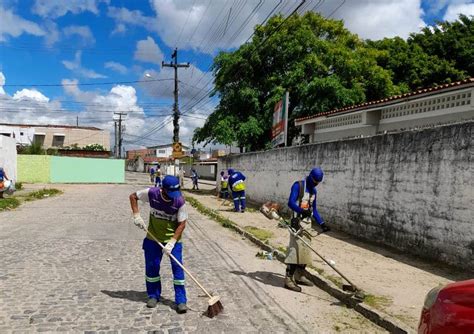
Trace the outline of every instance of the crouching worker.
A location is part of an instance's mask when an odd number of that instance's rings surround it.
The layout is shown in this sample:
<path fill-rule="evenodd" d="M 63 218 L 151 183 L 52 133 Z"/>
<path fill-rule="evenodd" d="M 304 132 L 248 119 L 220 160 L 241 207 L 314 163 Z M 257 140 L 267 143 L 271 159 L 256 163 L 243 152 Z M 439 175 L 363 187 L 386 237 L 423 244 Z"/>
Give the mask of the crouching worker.
<path fill-rule="evenodd" d="M 291 227 L 302 239 L 311 244 L 311 234 L 307 231 L 311 226 L 311 216 L 315 219 L 324 232 L 329 231 L 329 227 L 323 222 L 317 210 L 316 199 L 317 192 L 316 187 L 323 179 L 323 171 L 319 168 L 313 168 L 307 178 L 303 180 L 295 182 L 292 187 L 288 203 L 289 208 L 293 211 L 293 217 L 291 221 Z M 285 261 L 287 265 L 285 281 L 284 287 L 293 291 L 300 292 L 301 288 L 298 284 L 310 286 L 314 284 L 304 276 L 305 267 L 312 263 L 312 257 L 309 249 L 297 238 L 291 233 Z"/>
<path fill-rule="evenodd" d="M 172 176 L 165 176 L 162 182 L 162 187 L 153 187 L 148 189 L 144 189 L 130 195 L 130 201 L 133 214 L 133 221 L 136 226 L 142 229 L 147 230 L 146 224 L 139 214 L 138 205 L 138 200 L 149 203 L 150 207 L 150 211 L 148 233 L 143 242 L 143 247 L 145 258 L 145 279 L 147 292 L 148 296 L 147 307 L 152 308 L 156 307 L 161 295 L 162 286 L 160 272 L 160 265 L 163 254 L 171 254 L 182 264 L 182 253 L 183 249 L 181 238 L 188 216 L 184 198 L 180 191 L 179 178 Z M 174 260 L 170 259 L 174 280 L 175 299 L 178 313 L 187 313 L 184 271 L 176 264 Z M 164 246 L 164 250 L 154 241 L 150 234 L 158 240 Z"/>

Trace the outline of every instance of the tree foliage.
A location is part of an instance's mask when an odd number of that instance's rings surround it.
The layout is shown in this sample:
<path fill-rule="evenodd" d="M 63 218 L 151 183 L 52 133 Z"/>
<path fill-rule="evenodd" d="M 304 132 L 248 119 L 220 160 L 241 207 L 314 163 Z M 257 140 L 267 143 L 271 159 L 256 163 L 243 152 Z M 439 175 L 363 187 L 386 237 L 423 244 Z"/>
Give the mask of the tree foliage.
<path fill-rule="evenodd" d="M 472 49 L 459 47 L 460 57 L 445 57 L 442 53 L 443 48 L 451 44 L 437 35 L 449 32 L 453 39 L 468 31 L 470 36 L 462 36 L 463 44 L 472 41 L 472 20 L 462 17 L 463 23 L 449 24 L 432 33 L 440 38 L 439 42 L 431 41 L 427 31 L 411 36 L 408 41 L 398 38 L 375 41 L 364 41 L 347 30 L 341 21 L 327 19 L 316 13 L 309 12 L 301 16 L 292 16 L 282 24 L 284 18 L 278 15 L 271 18 L 266 25 L 256 27 L 252 41 L 231 52 L 221 52 L 214 58 L 215 92 L 220 98 L 220 102 L 203 126 L 195 131 L 193 141 L 199 143 L 220 143 L 228 145 L 237 143 L 238 147 L 256 150 L 265 148 L 270 140 L 273 109 L 276 102 L 282 98 L 285 91 L 290 91 L 289 127 L 291 140 L 298 132 L 293 125 L 296 118 L 405 92 L 418 87 L 465 78 L 472 63 Z"/>

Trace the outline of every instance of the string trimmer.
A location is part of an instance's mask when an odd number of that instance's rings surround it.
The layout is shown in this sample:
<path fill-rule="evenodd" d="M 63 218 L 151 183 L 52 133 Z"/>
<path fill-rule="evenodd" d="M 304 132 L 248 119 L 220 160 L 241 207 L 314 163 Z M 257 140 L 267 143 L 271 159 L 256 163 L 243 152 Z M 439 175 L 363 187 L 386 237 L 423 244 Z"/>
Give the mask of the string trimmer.
<path fill-rule="evenodd" d="M 175 261 L 176 264 L 183 269 L 206 295 L 210 298 L 208 301 L 208 306 L 207 310 L 204 314 L 210 318 L 212 318 L 218 314 L 223 311 L 223 306 L 220 300 L 220 296 L 212 296 L 197 280 L 174 256 L 170 253 L 168 253 L 171 259 Z M 155 236 L 154 237 L 146 227 L 145 230 L 160 247 L 164 250 L 164 245 L 157 240 Z"/>
<path fill-rule="evenodd" d="M 346 281 L 350 284 L 343 284 L 341 288 L 345 291 L 354 293 L 354 297 L 362 301 L 365 298 L 365 294 L 342 273 L 329 261 L 311 247 L 311 245 L 307 242 L 291 227 L 289 223 L 279 216 L 277 212 L 273 211 L 272 210 L 271 215 L 272 218 L 279 221 L 279 223 L 287 227 L 290 232 L 294 237 L 299 239 L 302 243 L 312 251 L 328 265 Z"/>

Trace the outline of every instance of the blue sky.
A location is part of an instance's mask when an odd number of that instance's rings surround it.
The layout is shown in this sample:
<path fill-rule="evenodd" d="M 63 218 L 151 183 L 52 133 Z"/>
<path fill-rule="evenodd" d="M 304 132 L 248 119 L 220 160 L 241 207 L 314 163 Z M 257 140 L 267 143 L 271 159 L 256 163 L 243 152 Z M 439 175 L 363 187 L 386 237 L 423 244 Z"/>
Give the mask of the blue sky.
<path fill-rule="evenodd" d="M 213 56 L 220 50 L 228 50 L 237 47 L 249 37 L 254 25 L 262 22 L 272 10 L 288 15 L 296 6 L 298 1 L 285 0 L 277 7 L 279 1 L 207 0 L 159 0 L 143 1 L 121 0 L 3 0 L 0 4 L 0 122 L 19 123 L 49 123 L 74 124 L 78 115 L 81 124 L 113 129 L 112 112 L 127 111 L 125 139 L 129 147 L 165 143 L 171 140 L 172 126 L 170 121 L 172 109 L 173 83 L 173 69 L 160 67 L 162 59 L 169 62 L 174 47 L 179 47 L 179 62 L 190 62 L 190 68 L 180 70 L 180 103 L 182 112 L 181 135 L 183 142 L 189 143 L 194 128 L 201 125 L 216 103 L 216 99 L 206 98 L 206 94 L 212 87 L 212 76 L 209 69 Z M 376 39 L 397 36 L 405 37 L 424 26 L 434 24 L 435 20 L 455 19 L 458 13 L 474 14 L 474 0 L 347 0 L 327 1 L 307 0 L 302 10 L 315 10 L 326 16 L 344 20 L 349 29 L 364 38 Z"/>

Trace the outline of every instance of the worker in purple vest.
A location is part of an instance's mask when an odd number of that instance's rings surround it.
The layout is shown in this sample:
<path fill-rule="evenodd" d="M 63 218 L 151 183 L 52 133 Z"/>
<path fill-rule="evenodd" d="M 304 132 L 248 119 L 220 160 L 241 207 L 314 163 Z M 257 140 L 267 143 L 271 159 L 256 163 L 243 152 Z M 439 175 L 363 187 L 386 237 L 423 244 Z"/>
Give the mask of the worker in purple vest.
<path fill-rule="evenodd" d="M 147 230 L 145 222 L 141 217 L 138 208 L 138 200 L 149 203 L 150 207 L 150 211 L 148 233 L 143 242 L 143 247 L 145 258 L 145 278 L 148 297 L 147 307 L 152 308 L 156 307 L 161 295 L 161 286 L 160 266 L 161 260 L 164 253 L 171 254 L 182 264 L 182 252 L 183 248 L 181 238 L 188 216 L 184 198 L 180 191 L 179 178 L 168 175 L 162 181 L 162 187 L 154 187 L 141 190 L 130 195 L 130 201 L 133 214 L 133 221 L 136 226 L 142 229 Z M 171 264 L 174 280 L 175 299 L 178 313 L 186 313 L 187 309 L 186 302 L 185 279 L 183 269 L 171 259 Z M 164 247 L 164 250 L 154 241 L 150 234 L 154 236 Z"/>

